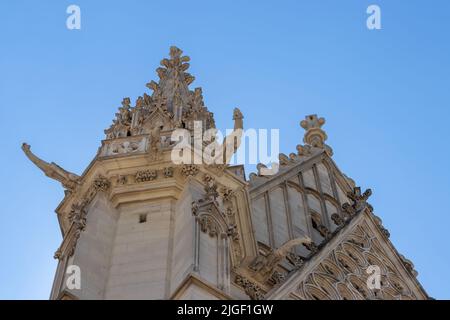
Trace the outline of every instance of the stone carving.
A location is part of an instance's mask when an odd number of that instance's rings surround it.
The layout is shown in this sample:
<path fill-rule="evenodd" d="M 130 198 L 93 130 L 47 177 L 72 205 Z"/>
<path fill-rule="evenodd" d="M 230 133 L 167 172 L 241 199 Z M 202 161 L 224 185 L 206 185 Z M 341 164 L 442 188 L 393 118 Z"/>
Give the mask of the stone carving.
<path fill-rule="evenodd" d="M 351 216 L 362 211 L 367 208 L 368 210 L 372 212 L 373 211 L 373 207 L 367 202 L 367 199 L 371 196 L 372 192 L 371 189 L 367 189 L 364 193 L 361 193 L 361 188 L 359 187 L 355 187 L 352 192 L 348 192 L 347 195 L 353 202 L 351 205 L 347 203 L 343 204 L 342 209 L 350 216 Z"/>
<path fill-rule="evenodd" d="M 322 148 L 324 143 L 327 139 L 327 135 L 321 128 L 325 122 L 325 118 L 319 118 L 315 115 L 310 115 L 305 117 L 305 120 L 300 121 L 300 126 L 306 130 L 304 138 L 305 143 L 314 147 Z"/>
<path fill-rule="evenodd" d="M 307 243 L 303 243 L 303 245 L 306 249 L 310 251 L 310 256 L 311 256 L 318 252 L 318 248 L 316 244 L 313 242 L 305 242 Z"/>
<path fill-rule="evenodd" d="M 108 140 L 123 137 L 145 134 L 151 135 L 149 151 L 152 157 L 157 158 L 161 147 L 160 130 L 172 130 L 178 128 L 186 128 L 192 130 L 194 121 L 202 121 L 204 130 L 215 127 L 213 115 L 203 103 L 202 88 L 195 88 L 193 92 L 189 90 L 189 85 L 196 79 L 186 71 L 189 67 L 189 56 L 183 56 L 181 49 L 174 47 L 170 47 L 169 58 L 161 60 L 161 67 L 156 70 L 160 82 L 151 81 L 145 85 L 154 92 L 150 95 L 146 93 L 136 99 L 135 107 L 131 107 L 129 98 L 123 99 L 122 104 L 111 127 L 105 131 Z M 116 148 L 117 153 L 120 153 L 120 148 Z"/>
<path fill-rule="evenodd" d="M 193 92 L 191 92 L 191 100 L 189 103 L 189 107 L 183 116 L 182 123 L 184 123 L 187 128 L 192 130 L 194 127 L 194 121 L 201 121 L 204 129 L 214 128 L 215 126 L 214 118 L 212 113 L 208 111 L 204 104 L 203 100 L 202 89 L 200 88 L 195 88 Z"/>
<path fill-rule="evenodd" d="M 233 251 L 236 261 L 239 261 L 241 258 L 241 254 L 242 254 L 241 250 L 240 237 L 237 225 L 236 218 L 236 214 L 232 204 L 231 205 L 226 207 L 224 212 L 224 216 L 228 226 L 227 232 L 227 236 L 231 237 L 232 243 Z"/>
<path fill-rule="evenodd" d="M 235 282 L 238 285 L 242 287 L 247 295 L 253 300 L 263 300 L 264 298 L 264 293 L 263 291 L 258 285 L 244 277 L 240 275 L 236 275 Z"/>
<path fill-rule="evenodd" d="M 124 137 L 131 135 L 130 131 L 131 127 L 132 113 L 130 109 L 130 98 L 124 98 L 122 102 L 122 107 L 119 108 L 119 112 L 116 115 L 116 119 L 114 119 L 112 124 L 109 129 L 105 130 L 106 139 L 113 139 L 117 138 Z"/>
<path fill-rule="evenodd" d="M 241 143 L 242 136 L 243 130 L 243 116 L 239 108 L 235 108 L 233 114 L 234 125 L 233 132 L 224 139 L 221 150 L 223 158 L 223 162 L 218 163 L 228 164 L 232 157 L 239 147 Z"/>
<path fill-rule="evenodd" d="M 321 235 L 321 236 L 327 240 L 328 240 L 332 237 L 332 233 L 329 231 L 327 227 L 321 224 L 317 226 L 317 229 Z"/>
<path fill-rule="evenodd" d="M 125 142 L 117 144 L 112 146 L 111 152 L 114 154 L 132 153 L 138 151 L 139 147 L 139 143 L 137 142 L 131 142 L 125 141 Z"/>
<path fill-rule="evenodd" d="M 97 192 L 100 191 L 106 192 L 110 187 L 110 181 L 106 178 L 100 175 L 93 181 L 93 186 Z"/>
<path fill-rule="evenodd" d="M 296 269 L 300 268 L 304 263 L 303 259 L 298 255 L 291 252 L 289 253 L 288 253 L 286 257 L 287 259 L 294 267 Z"/>
<path fill-rule="evenodd" d="M 93 181 L 92 184 L 84 195 L 77 201 L 72 204 L 71 210 L 68 216 L 70 227 L 63 240 L 63 242 L 54 255 L 55 259 L 61 259 L 65 256 L 72 256 L 81 233 L 85 229 L 87 216 L 86 207 L 94 198 L 98 192 L 106 192 L 110 190 L 111 184 L 107 178 L 99 174 Z"/>
<path fill-rule="evenodd" d="M 149 147 L 150 154 L 153 160 L 157 160 L 160 158 L 162 150 L 161 137 L 161 131 L 163 127 L 162 123 L 158 123 L 150 132 L 150 149 Z"/>
<path fill-rule="evenodd" d="M 216 201 L 216 200 L 219 195 L 217 189 L 218 188 L 217 184 L 212 176 L 208 174 L 206 174 L 205 176 L 204 174 L 203 180 L 205 184 L 204 189 L 206 194 L 205 195 L 205 200 L 209 200 Z"/>
<path fill-rule="evenodd" d="M 381 218 L 380 218 L 374 214 L 373 215 L 374 219 L 377 225 L 382 233 L 383 234 L 388 238 L 390 237 L 390 232 L 383 226 Z"/>
<path fill-rule="evenodd" d="M 264 282 L 272 276 L 274 269 L 281 261 L 287 257 L 293 247 L 300 245 L 305 245 L 312 246 L 312 240 L 308 237 L 303 237 L 290 240 L 283 244 L 282 246 L 275 250 L 270 251 L 267 256 L 259 256 L 254 260 L 250 266 L 250 268 L 257 273 L 256 277 L 260 278 Z"/>
<path fill-rule="evenodd" d="M 100 156 L 112 156 L 130 154 L 141 152 L 145 152 L 145 145 L 148 138 L 133 138 L 129 137 L 124 140 L 124 138 L 117 140 L 116 139 L 108 140 L 103 141 L 103 145 L 100 152 Z"/>
<path fill-rule="evenodd" d="M 414 268 L 414 264 L 408 259 L 405 256 L 401 255 L 400 254 L 400 258 L 402 259 L 403 266 L 404 265 L 408 272 L 409 272 L 415 277 L 419 276 L 418 275 L 418 273 Z"/>
<path fill-rule="evenodd" d="M 282 153 L 280 153 L 279 156 L 279 163 L 281 166 L 285 166 L 293 163 L 293 160 L 284 154 Z"/>
<path fill-rule="evenodd" d="M 303 146 L 301 145 L 297 145 L 296 150 L 297 148 L 297 155 L 300 156 L 310 156 L 311 154 L 311 146 L 307 145 Z"/>
<path fill-rule="evenodd" d="M 181 170 L 181 174 L 187 177 L 191 176 L 195 176 L 198 172 L 199 170 L 197 165 L 184 165 Z"/>
<path fill-rule="evenodd" d="M 78 185 L 81 178 L 77 175 L 67 171 L 59 166 L 55 163 L 48 163 L 42 160 L 32 153 L 30 145 L 23 143 L 22 145 L 22 149 L 27 157 L 40 169 L 44 172 L 45 175 L 51 178 L 60 182 L 64 188 L 69 189 L 67 190 L 73 191 Z"/>
<path fill-rule="evenodd" d="M 86 216 L 87 214 L 85 210 L 86 203 L 85 201 L 81 201 L 72 205 L 72 208 L 70 212 L 68 217 L 70 222 L 77 225 L 83 231 L 86 225 Z"/>
<path fill-rule="evenodd" d="M 125 175 L 121 175 L 117 177 L 117 184 L 122 185 L 123 185 L 127 184 L 128 180 L 128 177 Z"/>
<path fill-rule="evenodd" d="M 197 201 L 193 201 L 191 205 L 191 210 L 193 215 L 196 216 L 198 215 L 199 207 L 199 205 Z"/>
<path fill-rule="evenodd" d="M 285 278 L 285 275 L 282 273 L 278 271 L 274 271 L 271 276 L 269 280 L 273 285 L 284 282 Z"/>
<path fill-rule="evenodd" d="M 326 133 L 321 128 L 325 122 L 325 118 L 319 118 L 315 115 L 309 115 L 305 117 L 305 120 L 300 121 L 300 126 L 306 130 L 303 141 L 308 145 L 313 147 L 325 149 L 330 156 L 332 156 L 332 149 L 325 144 L 327 137 Z M 300 155 L 300 151 L 298 147 L 299 153 Z"/>
<path fill-rule="evenodd" d="M 70 212 L 68 218 L 71 224 L 71 226 L 68 233 L 65 237 L 62 244 L 56 251 L 54 255 L 54 258 L 59 260 L 66 256 L 70 257 L 74 254 L 75 248 L 82 231 L 84 231 L 86 227 L 86 219 L 87 213 L 84 207 L 88 204 L 87 199 L 80 201 L 73 204 Z"/>
<path fill-rule="evenodd" d="M 169 178 L 173 177 L 174 173 L 174 169 L 171 167 L 167 167 L 163 169 L 163 173 L 165 178 Z"/>
<path fill-rule="evenodd" d="M 344 220 L 339 214 L 335 213 L 331 215 L 331 218 L 333 222 L 334 222 L 336 226 L 340 227 L 344 225 Z"/>
<path fill-rule="evenodd" d="M 205 174 L 203 177 L 204 187 L 206 194 L 204 198 L 192 202 L 192 213 L 196 218 L 199 223 L 201 232 L 207 232 L 212 237 L 219 235 L 226 236 L 231 239 L 236 259 L 239 259 L 240 255 L 239 233 L 235 218 L 234 210 L 230 207 L 225 208 L 225 213 L 220 210 L 218 201 L 215 200 L 218 198 L 217 185 L 214 178 L 210 174 Z"/>
<path fill-rule="evenodd" d="M 222 197 L 223 201 L 227 202 L 231 201 L 231 200 L 234 195 L 234 194 L 233 190 L 226 187 L 223 187 L 221 190 Z"/>
<path fill-rule="evenodd" d="M 201 231 L 209 234 L 209 236 L 214 237 L 218 235 L 219 233 L 219 229 L 217 225 L 210 216 L 206 215 L 202 215 L 204 216 L 199 217 L 199 223 Z"/>
<path fill-rule="evenodd" d="M 232 132 L 227 136 L 223 140 L 222 144 L 221 144 L 214 140 L 211 140 L 211 143 L 215 143 L 214 149 L 216 150 L 214 157 L 208 167 L 214 168 L 219 171 L 223 171 L 229 163 L 233 155 L 237 150 L 241 143 L 243 131 L 243 116 L 241 112 L 238 108 L 235 108 L 233 113 L 234 127 Z"/>
<path fill-rule="evenodd" d="M 295 292 L 295 297 L 302 299 L 315 299 L 320 300 L 325 299 L 340 300 L 344 299 L 348 300 L 369 299 L 417 299 L 414 295 L 402 281 L 391 261 L 382 250 L 378 239 L 371 234 L 365 223 L 355 227 L 346 240 L 342 242 L 326 257 L 322 260 L 297 288 Z M 381 271 L 381 286 L 380 290 L 375 289 L 371 290 L 368 288 L 366 283 L 368 275 L 365 270 L 371 265 L 377 265 Z"/>
<path fill-rule="evenodd" d="M 52 258 L 60 260 L 62 256 L 62 253 L 60 248 L 59 247 L 55 253 L 54 252 L 54 257 Z"/>
<path fill-rule="evenodd" d="M 232 237 L 230 238 L 234 241 L 238 241 L 239 239 L 239 233 L 238 233 L 236 224 L 230 224 L 229 226 L 228 224 L 227 235 L 227 236 Z"/>
<path fill-rule="evenodd" d="M 157 177 L 157 171 L 155 170 L 144 170 L 142 171 L 138 171 L 135 176 L 135 181 L 140 183 L 141 182 L 146 182 L 155 180 Z"/>

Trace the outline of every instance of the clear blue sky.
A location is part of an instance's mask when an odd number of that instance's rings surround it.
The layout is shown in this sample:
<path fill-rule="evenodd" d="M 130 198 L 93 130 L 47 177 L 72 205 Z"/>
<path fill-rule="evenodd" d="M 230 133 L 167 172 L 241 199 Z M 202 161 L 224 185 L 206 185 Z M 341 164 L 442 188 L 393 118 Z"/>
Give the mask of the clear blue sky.
<path fill-rule="evenodd" d="M 0 96 L 2 127 L 0 170 L 0 298 L 48 299 L 56 264 L 52 257 L 60 243 L 61 237 L 54 210 L 63 197 L 63 191 L 59 184 L 47 178 L 25 158 L 19 147 L 24 140 L 30 143 L 37 154 L 74 172 L 81 173 L 92 159 L 123 97 L 131 97 L 133 101 L 146 90 L 145 83 L 157 78 L 155 70 L 171 45 L 178 45 L 192 58 L 190 72 L 197 78 L 192 86 L 202 86 L 207 107 L 214 113 L 219 128 L 230 128 L 232 108 L 239 106 L 244 114 L 246 128 L 281 128 L 281 152 L 292 153 L 304 134 L 298 123 L 307 114 L 316 113 L 327 118 L 325 126 L 337 165 L 363 187 L 373 189 L 372 204 L 391 234 L 391 239 L 399 251 L 414 262 L 421 282 L 430 295 L 436 298 L 450 298 L 449 204 L 450 194 L 449 143 L 450 131 L 450 2 L 446 0 L 383 1 L 379 0 L 249 1 L 15 1 L 0 2 Z M 366 7 L 375 2 L 382 10 L 382 31 L 369 31 L 366 27 Z M 67 6 L 74 3 L 81 7 L 82 30 L 70 31 L 65 27 Z"/>

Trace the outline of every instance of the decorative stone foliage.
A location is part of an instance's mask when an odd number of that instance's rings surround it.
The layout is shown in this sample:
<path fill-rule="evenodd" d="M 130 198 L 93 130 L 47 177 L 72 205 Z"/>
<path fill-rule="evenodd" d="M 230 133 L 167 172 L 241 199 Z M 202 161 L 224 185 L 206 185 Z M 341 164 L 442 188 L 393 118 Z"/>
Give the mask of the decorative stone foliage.
<path fill-rule="evenodd" d="M 184 165 L 181 170 L 181 174 L 187 177 L 191 176 L 195 176 L 199 171 L 199 170 L 197 165 Z"/>
<path fill-rule="evenodd" d="M 61 259 L 66 256 L 69 257 L 73 255 L 78 240 L 82 231 L 85 231 L 87 215 L 86 207 L 94 198 L 98 192 L 109 192 L 111 185 L 110 180 L 100 174 L 93 181 L 86 193 L 78 200 L 73 203 L 68 218 L 70 225 L 69 229 L 65 236 L 61 245 L 54 254 L 55 259 Z"/>
<path fill-rule="evenodd" d="M 152 181 L 156 179 L 157 177 L 157 171 L 155 170 L 144 170 L 142 171 L 138 171 L 135 176 L 135 181 L 140 183 L 143 182 Z"/>
<path fill-rule="evenodd" d="M 245 277 L 240 275 L 237 275 L 235 279 L 235 283 L 243 288 L 246 294 L 253 300 L 260 300 L 264 299 L 264 293 L 262 289 L 256 284 Z"/>
<path fill-rule="evenodd" d="M 173 167 L 167 167 L 163 169 L 163 173 L 165 178 L 169 178 L 173 177 L 174 173 L 174 171 Z"/>

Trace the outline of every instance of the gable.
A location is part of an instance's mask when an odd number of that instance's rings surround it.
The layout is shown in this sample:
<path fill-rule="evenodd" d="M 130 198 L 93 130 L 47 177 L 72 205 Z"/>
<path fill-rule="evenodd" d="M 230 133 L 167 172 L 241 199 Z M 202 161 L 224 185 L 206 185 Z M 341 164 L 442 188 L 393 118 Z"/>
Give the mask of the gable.
<path fill-rule="evenodd" d="M 371 213 L 364 212 L 356 218 L 331 241 L 319 251 L 316 255 L 290 276 L 286 280 L 283 285 L 273 290 L 266 298 L 271 299 L 330 300 L 355 300 L 374 299 L 397 300 L 407 300 L 428 299 L 427 295 L 416 279 L 413 271 L 409 269 L 407 264 L 403 258 L 395 249 L 386 236 L 380 231 L 380 227 Z M 375 268 L 379 268 L 380 274 L 380 289 L 375 288 L 370 284 L 376 284 L 369 278 Z"/>
<path fill-rule="evenodd" d="M 342 216 L 342 204 L 349 202 L 346 193 L 352 190 L 349 182 L 325 153 L 318 153 L 297 163 L 281 165 L 280 171 L 276 176 L 252 178 L 257 183 L 251 184 L 250 192 L 252 211 L 252 217 L 256 239 L 260 245 L 272 248 L 278 248 L 288 240 L 305 236 L 311 237 L 318 246 L 326 238 L 328 233 L 332 233 L 337 227 L 333 220 L 336 216 Z M 295 253 L 305 256 L 309 253 L 305 248 L 297 248 Z"/>

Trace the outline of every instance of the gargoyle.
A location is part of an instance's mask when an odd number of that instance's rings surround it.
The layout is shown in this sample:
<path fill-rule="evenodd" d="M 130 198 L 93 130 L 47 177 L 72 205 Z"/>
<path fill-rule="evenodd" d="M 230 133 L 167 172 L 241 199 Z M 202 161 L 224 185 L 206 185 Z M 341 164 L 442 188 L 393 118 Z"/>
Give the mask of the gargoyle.
<path fill-rule="evenodd" d="M 79 182 L 80 178 L 78 175 L 72 173 L 65 170 L 59 166 L 55 163 L 48 163 L 42 160 L 35 155 L 31 152 L 30 147 L 27 143 L 22 143 L 22 149 L 27 157 L 39 168 L 43 171 L 45 175 L 51 178 L 60 182 L 63 186 L 65 188 L 71 191 L 75 189 Z"/>
<path fill-rule="evenodd" d="M 277 249 L 271 252 L 264 258 L 259 257 L 251 264 L 250 268 L 257 272 L 262 278 L 266 279 L 270 277 L 273 272 L 275 268 L 289 253 L 293 247 L 303 244 L 311 244 L 312 240 L 306 236 L 305 237 L 292 239 L 286 242 L 281 246 Z"/>
<path fill-rule="evenodd" d="M 225 137 L 222 145 L 221 146 L 221 153 L 218 157 L 222 157 L 223 164 L 228 164 L 230 161 L 234 153 L 236 152 L 240 145 L 243 131 L 243 116 L 241 112 L 238 108 L 235 108 L 233 113 L 234 127 L 233 132 L 229 135 Z"/>

